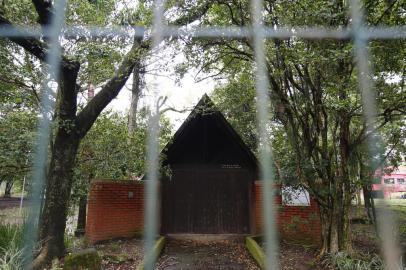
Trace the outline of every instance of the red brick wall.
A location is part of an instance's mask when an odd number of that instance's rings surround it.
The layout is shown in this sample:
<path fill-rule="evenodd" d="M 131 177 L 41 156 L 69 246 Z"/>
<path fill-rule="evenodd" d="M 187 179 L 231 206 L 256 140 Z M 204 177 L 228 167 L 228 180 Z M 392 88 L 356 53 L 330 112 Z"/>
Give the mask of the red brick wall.
<path fill-rule="evenodd" d="M 130 237 L 143 230 L 144 206 L 144 186 L 142 182 L 130 181 L 118 181 L 98 180 L 92 182 L 88 198 L 86 230 L 85 235 L 88 241 L 92 243 L 113 238 L 124 237 Z M 132 197 L 128 195 L 132 191 Z"/>
<path fill-rule="evenodd" d="M 121 237 L 130 237 L 143 230 L 144 206 L 144 186 L 142 182 L 130 181 L 117 181 L 99 180 L 92 183 L 88 198 L 86 230 L 86 237 L 90 243 L 93 243 L 104 240 Z M 316 244 L 320 243 L 321 232 L 318 205 L 312 198 L 310 206 L 283 206 L 281 196 L 277 195 L 274 200 L 278 210 L 277 219 L 278 230 L 282 238 L 313 243 Z M 256 233 L 260 233 L 263 227 L 262 210 L 262 187 L 261 182 L 256 181 L 254 189 L 254 225 Z M 129 192 L 132 192 L 132 198 L 129 198 Z"/>
<path fill-rule="evenodd" d="M 278 195 L 275 196 L 275 204 L 278 210 L 276 220 L 280 237 L 285 239 L 310 243 L 315 244 L 321 244 L 321 228 L 318 205 L 311 197 L 310 202 L 310 206 L 288 206 L 282 205 L 282 197 L 278 191 Z M 255 227 L 257 233 L 261 232 L 263 227 L 262 196 L 262 183 L 257 181 L 255 184 L 254 194 L 255 218 Z"/>

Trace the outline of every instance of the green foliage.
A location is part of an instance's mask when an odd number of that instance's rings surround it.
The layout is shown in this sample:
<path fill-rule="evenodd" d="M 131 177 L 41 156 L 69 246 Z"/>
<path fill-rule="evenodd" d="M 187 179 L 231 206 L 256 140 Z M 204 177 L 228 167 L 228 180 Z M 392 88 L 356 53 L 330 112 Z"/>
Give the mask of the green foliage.
<path fill-rule="evenodd" d="M 80 0 L 69 1 L 69 3 L 66 18 L 68 24 L 79 25 L 91 25 L 106 26 L 110 24 L 113 16 L 116 11 L 117 3 L 119 1 L 111 0 L 100 0 L 96 1 Z"/>
<path fill-rule="evenodd" d="M 9 270 L 17 270 L 22 269 L 23 261 L 23 249 L 22 226 L 6 224 L 0 224 L 0 269 Z"/>
<path fill-rule="evenodd" d="M 101 114 L 91 129 L 82 141 L 78 152 L 74 174 L 75 180 L 73 195 L 74 201 L 79 197 L 87 194 L 89 181 L 96 178 L 103 179 L 125 179 L 141 177 L 145 172 L 146 147 L 147 125 L 145 111 L 139 113 L 137 128 L 133 133 L 128 133 L 127 118 L 119 113 L 109 112 Z M 161 118 L 161 135 L 160 140 L 161 148 L 167 143 L 171 134 L 171 126 L 169 122 L 166 118 Z"/>
<path fill-rule="evenodd" d="M 31 165 L 33 148 L 36 131 L 36 121 L 37 119 L 35 114 L 29 111 L 23 110 L 14 110 L 2 115 L 0 113 L 0 180 L 11 180 L 15 183 L 21 184 L 24 176 L 30 171 Z"/>
<path fill-rule="evenodd" d="M 67 233 L 65 233 L 64 236 L 64 245 L 68 251 L 69 250 L 73 248 L 72 247 L 74 246 L 74 240 L 75 242 L 74 236 Z"/>
<path fill-rule="evenodd" d="M 352 194 L 368 183 L 364 178 L 374 173 L 378 165 L 399 164 L 404 157 L 405 139 L 406 92 L 404 88 L 406 47 L 404 40 L 376 41 L 369 43 L 371 54 L 370 62 L 374 67 L 371 77 L 377 94 L 377 122 L 368 127 L 363 115 L 362 97 L 358 87 L 359 75 L 354 57 L 354 45 L 352 40 L 340 40 L 326 39 L 314 40 L 290 37 L 282 39 L 267 39 L 264 44 L 265 64 L 269 85 L 268 94 L 271 101 L 269 129 L 269 137 L 272 142 L 274 164 L 276 175 L 281 182 L 304 185 L 318 201 L 322 210 L 328 215 L 333 214 L 335 206 L 344 216 L 335 224 L 326 224 L 334 219 L 328 218 L 322 220 L 327 229 L 337 226 L 338 238 L 338 249 L 347 249 L 350 245 L 349 217 Z M 252 148 L 256 148 L 257 135 L 250 130 L 255 126 L 254 71 L 256 67 L 252 39 L 228 40 L 219 38 L 214 40 L 183 40 L 187 59 L 178 70 L 183 71 L 187 65 L 194 68 L 199 67 L 200 77 L 208 76 L 218 78 L 223 84 L 215 92 L 215 98 L 224 104 L 226 114 Z M 270 28 L 292 27 L 294 32 L 296 27 L 321 26 L 329 28 L 345 28 L 351 24 L 347 1 L 296 1 L 283 0 L 265 2 L 262 18 Z M 200 26 L 227 25 L 251 27 L 252 23 L 249 1 L 220 2 L 213 5 L 199 22 Z M 364 1 L 368 11 L 367 15 L 368 27 L 380 24 L 395 25 L 405 22 L 403 6 L 395 1 L 391 4 L 374 1 Z M 250 103 L 250 112 L 246 113 L 240 105 Z M 373 141 L 374 155 L 369 152 L 368 140 Z M 382 135 L 382 141 L 368 129 L 374 129 Z M 336 251 L 332 241 L 327 241 L 326 246 Z"/>
<path fill-rule="evenodd" d="M 0 63 L 3 63 L 0 67 L 0 115 L 4 115 L 13 110 L 21 110 L 34 111 L 37 109 L 38 101 L 38 92 L 40 81 L 42 75 L 41 70 L 33 70 L 37 63 L 33 58 L 9 41 L 1 39 L 0 42 Z"/>
<path fill-rule="evenodd" d="M 31 25 L 35 24 L 37 18 L 34 6 L 31 0 L 10 1 L 4 0 L 0 6 L 0 12 L 8 18 L 12 18 L 13 22 L 18 25 L 23 26 Z"/>
<path fill-rule="evenodd" d="M 339 253 L 329 255 L 329 256 L 325 261 L 326 264 L 330 265 L 336 269 L 341 270 L 381 270 L 385 269 L 384 264 L 382 260 L 378 255 L 374 254 L 363 254 L 356 257 L 350 255 L 350 254 L 343 252 L 337 252 Z"/>
<path fill-rule="evenodd" d="M 213 99 L 216 104 L 227 119 L 254 153 L 257 153 L 257 132 L 255 95 L 256 95 L 254 84 L 254 76 L 249 68 L 244 65 L 244 72 L 236 75 L 229 79 L 227 84 L 214 90 Z M 269 128 L 269 136 L 273 146 L 273 152 L 275 160 L 274 164 L 276 180 L 288 184 L 297 184 L 298 180 L 296 173 L 296 169 L 297 165 L 293 150 L 289 144 L 287 144 L 288 138 L 282 126 L 274 122 Z"/>
<path fill-rule="evenodd" d="M 215 89 L 213 96 L 213 100 L 220 110 L 250 148 L 255 153 L 257 150 L 256 114 L 255 103 L 255 89 L 253 83 L 253 78 L 252 74 L 246 74 L 244 73 L 239 76 L 230 80 L 228 84 L 222 87 Z M 242 96 L 240 91 L 243 89 L 244 94 Z"/>

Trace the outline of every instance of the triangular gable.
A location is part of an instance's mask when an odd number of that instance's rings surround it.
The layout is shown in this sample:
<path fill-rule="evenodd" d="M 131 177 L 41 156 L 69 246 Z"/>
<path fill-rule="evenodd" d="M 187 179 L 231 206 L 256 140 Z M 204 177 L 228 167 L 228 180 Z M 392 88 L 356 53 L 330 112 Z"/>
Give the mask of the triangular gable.
<path fill-rule="evenodd" d="M 192 163 L 196 165 L 206 163 L 227 166 L 239 166 L 246 167 L 257 170 L 257 159 L 245 143 L 219 110 L 215 106 L 211 99 L 205 93 L 198 103 L 181 126 L 174 135 L 170 143 L 164 148 L 163 153 L 166 156 L 164 164 L 179 164 Z M 221 164 L 223 163 L 232 163 L 230 164 Z"/>

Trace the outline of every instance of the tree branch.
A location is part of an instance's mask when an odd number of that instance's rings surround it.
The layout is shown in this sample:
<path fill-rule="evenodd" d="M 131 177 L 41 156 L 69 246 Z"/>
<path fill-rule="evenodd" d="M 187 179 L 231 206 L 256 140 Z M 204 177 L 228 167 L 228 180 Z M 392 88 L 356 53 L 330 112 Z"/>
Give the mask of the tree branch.
<path fill-rule="evenodd" d="M 182 8 L 180 3 L 179 8 L 181 8 L 183 12 L 181 12 L 188 15 L 186 15 L 174 20 L 171 24 L 176 25 L 186 25 L 191 23 L 197 20 L 203 16 L 205 14 L 206 14 L 209 9 L 213 4 L 214 1 L 203 1 L 202 5 L 198 7 L 193 6 L 188 8 Z"/>
<path fill-rule="evenodd" d="M 28 35 L 26 31 L 19 29 L 16 27 L 7 19 L 0 14 L 0 27 L 4 26 L 11 27 L 15 32 L 20 34 L 21 37 L 11 37 L 8 39 L 26 49 L 25 50 L 36 57 L 41 61 L 45 61 L 46 55 L 47 46 L 42 42 L 35 38 L 29 37 L 22 37 Z"/>
<path fill-rule="evenodd" d="M 22 30 L 13 25 L 9 20 L 0 14 L 0 27 L 5 26 L 10 27 L 19 34 L 19 37 L 9 37 L 8 39 L 13 42 L 20 46 L 25 50 L 32 55 L 36 57 L 41 61 L 45 62 L 47 54 L 48 47 L 46 43 L 40 41 L 39 39 L 31 37 L 27 37 L 29 33 L 24 30 Z M 63 69 L 67 69 L 69 70 L 76 67 L 80 63 L 70 59 L 63 55 L 61 57 L 61 65 Z"/>
<path fill-rule="evenodd" d="M 394 0 L 381 15 L 373 24 L 375 26 L 379 24 L 385 16 L 385 15 L 390 14 L 392 8 L 397 4 L 398 0 Z"/>
<path fill-rule="evenodd" d="M 52 9 L 52 1 L 48 0 L 32 0 L 33 3 L 38 15 L 38 23 L 40 23 L 42 25 L 48 25 L 50 22 L 51 18 L 53 14 Z"/>
<path fill-rule="evenodd" d="M 184 113 L 192 110 L 191 108 L 177 109 L 173 107 L 167 107 L 167 108 L 160 110 L 159 114 L 163 114 L 169 111 L 180 113 Z"/>
<path fill-rule="evenodd" d="M 101 112 L 118 94 L 126 82 L 132 71 L 135 64 L 135 59 L 142 57 L 142 51 L 150 48 L 150 40 L 142 41 L 138 39 L 135 39 L 133 46 L 124 58 L 115 74 L 102 88 L 99 93 L 95 95 L 93 99 L 89 102 L 77 116 L 77 129 L 79 137 L 83 137 L 91 127 Z"/>

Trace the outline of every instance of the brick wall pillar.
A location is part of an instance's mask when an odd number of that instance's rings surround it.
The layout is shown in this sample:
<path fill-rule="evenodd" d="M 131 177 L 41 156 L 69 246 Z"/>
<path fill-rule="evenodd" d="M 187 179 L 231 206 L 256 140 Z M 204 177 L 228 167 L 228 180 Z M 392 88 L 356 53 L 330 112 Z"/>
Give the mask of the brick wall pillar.
<path fill-rule="evenodd" d="M 278 191 L 274 198 L 275 206 L 277 208 L 276 215 L 276 223 L 280 237 L 290 240 L 296 241 L 300 241 L 315 244 L 317 245 L 321 243 L 321 225 L 318 205 L 314 199 L 310 198 L 310 206 L 288 206 L 282 204 L 282 197 Z M 255 233 L 261 233 L 263 228 L 262 193 L 262 182 L 256 180 L 254 189 L 255 223 Z M 275 188 L 280 189 L 280 185 Z"/>
<path fill-rule="evenodd" d="M 91 243 L 114 238 L 125 237 L 131 237 L 143 230 L 144 208 L 144 183 L 137 181 L 119 181 L 97 180 L 92 182 L 88 198 L 87 209 L 87 218 L 85 234 L 86 239 Z"/>

